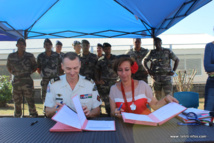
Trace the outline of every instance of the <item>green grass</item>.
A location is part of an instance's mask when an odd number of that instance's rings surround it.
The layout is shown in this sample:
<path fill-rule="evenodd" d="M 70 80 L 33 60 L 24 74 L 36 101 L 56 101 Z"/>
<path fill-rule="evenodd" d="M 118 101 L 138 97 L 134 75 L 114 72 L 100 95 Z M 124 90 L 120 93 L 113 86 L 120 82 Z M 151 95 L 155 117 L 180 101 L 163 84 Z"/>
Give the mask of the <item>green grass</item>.
<path fill-rule="evenodd" d="M 7 106 L 5 107 L 0 107 L 0 116 L 13 116 L 14 114 L 14 105 L 12 102 L 11 104 L 7 104 Z M 43 109 L 44 107 L 42 103 L 40 104 L 35 104 L 36 108 L 37 111 L 39 115 L 44 115 L 43 113 Z M 27 104 L 28 103 L 24 104 L 24 115 L 27 116 L 29 115 L 28 106 Z M 23 105 L 20 106 L 23 107 Z"/>
<path fill-rule="evenodd" d="M 0 110 L 0 116 L 13 116 L 14 114 L 14 104 L 10 103 L 12 104 L 7 104 L 7 107 L 1 107 Z M 43 113 L 43 108 L 44 108 L 43 104 L 37 104 L 35 105 L 37 110 L 37 111 L 40 116 L 41 116 L 45 115 Z M 199 105 L 198 109 L 204 109 L 204 98 L 200 98 L 199 101 Z M 28 109 L 28 105 L 26 104 L 25 104 L 24 109 L 25 109 L 24 111 L 24 115 L 27 116 L 29 115 Z M 103 107 L 102 109 L 101 107 L 102 113 L 105 113 L 105 109 Z"/>

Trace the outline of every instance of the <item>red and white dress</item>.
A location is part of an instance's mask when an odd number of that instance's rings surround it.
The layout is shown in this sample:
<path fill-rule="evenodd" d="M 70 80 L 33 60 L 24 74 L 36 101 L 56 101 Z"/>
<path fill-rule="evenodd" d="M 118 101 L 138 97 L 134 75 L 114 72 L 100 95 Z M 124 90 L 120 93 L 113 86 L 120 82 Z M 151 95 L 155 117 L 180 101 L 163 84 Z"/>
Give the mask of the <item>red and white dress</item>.
<path fill-rule="evenodd" d="M 151 89 L 148 84 L 141 80 L 138 83 L 137 87 L 135 88 L 134 103 L 136 106 L 136 110 L 135 110 L 131 113 L 139 114 L 143 114 L 147 115 L 151 113 L 151 111 L 147 108 L 147 104 L 150 103 L 153 97 L 153 94 Z M 112 86 L 110 90 L 110 95 L 109 95 L 112 100 L 116 103 L 116 106 L 118 109 L 122 102 L 123 103 L 122 108 L 125 112 L 129 112 L 127 111 L 126 110 L 126 104 L 124 102 L 123 96 L 121 90 L 115 85 Z M 132 103 L 132 91 L 128 92 L 125 92 L 126 97 L 128 106 L 129 106 L 129 108 Z"/>

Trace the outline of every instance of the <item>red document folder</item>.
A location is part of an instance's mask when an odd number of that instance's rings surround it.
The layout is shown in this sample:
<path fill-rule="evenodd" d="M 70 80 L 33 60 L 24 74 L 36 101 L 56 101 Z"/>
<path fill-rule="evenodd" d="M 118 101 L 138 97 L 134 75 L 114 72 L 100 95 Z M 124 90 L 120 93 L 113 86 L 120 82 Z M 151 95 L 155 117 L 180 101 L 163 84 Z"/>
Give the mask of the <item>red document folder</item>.
<path fill-rule="evenodd" d="M 50 130 L 50 132 L 69 132 L 76 131 L 74 132 L 78 131 L 82 131 L 83 130 L 79 129 L 66 125 L 59 122 L 57 122 Z"/>
<path fill-rule="evenodd" d="M 62 132 L 75 131 L 79 131 L 83 130 L 90 131 L 114 131 L 116 130 L 115 125 L 115 121 L 96 120 L 87 120 L 87 119 L 84 113 L 80 102 L 78 96 L 74 96 L 72 99 L 74 103 L 77 113 L 70 108 L 66 105 L 63 105 L 59 111 L 52 117 L 52 121 L 53 120 L 57 122 L 50 130 L 51 132 L 55 131 Z M 60 123 L 62 124 L 59 124 Z"/>
<path fill-rule="evenodd" d="M 122 112 L 123 121 L 127 123 L 138 124 L 154 126 L 161 125 L 169 120 L 173 118 L 185 110 L 186 110 L 186 107 L 185 107 L 173 102 L 174 103 L 170 103 L 160 108 L 152 113 L 148 115 L 143 115 L 131 113 Z"/>

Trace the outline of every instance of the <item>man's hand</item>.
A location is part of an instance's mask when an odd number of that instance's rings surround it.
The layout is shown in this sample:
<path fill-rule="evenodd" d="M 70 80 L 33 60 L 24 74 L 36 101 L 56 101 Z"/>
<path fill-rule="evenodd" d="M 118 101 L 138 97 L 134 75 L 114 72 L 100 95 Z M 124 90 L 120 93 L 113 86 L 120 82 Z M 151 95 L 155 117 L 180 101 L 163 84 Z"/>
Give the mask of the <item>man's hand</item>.
<path fill-rule="evenodd" d="M 88 106 L 82 106 L 84 114 L 87 116 L 85 117 L 90 117 L 90 110 L 86 107 Z"/>
<path fill-rule="evenodd" d="M 168 75 L 173 76 L 174 75 L 174 71 L 170 71 L 168 74 Z"/>
<path fill-rule="evenodd" d="M 56 110 L 57 111 L 65 104 L 58 103 L 58 101 L 54 107 Z"/>

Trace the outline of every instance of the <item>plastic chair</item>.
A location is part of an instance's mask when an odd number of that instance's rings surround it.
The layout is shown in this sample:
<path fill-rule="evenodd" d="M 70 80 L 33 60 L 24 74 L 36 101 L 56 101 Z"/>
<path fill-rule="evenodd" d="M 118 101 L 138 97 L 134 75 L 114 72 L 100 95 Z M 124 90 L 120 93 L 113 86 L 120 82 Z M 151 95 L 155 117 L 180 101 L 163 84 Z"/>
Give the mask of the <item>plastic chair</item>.
<path fill-rule="evenodd" d="M 179 101 L 179 105 L 180 103 L 181 105 L 186 107 L 189 108 L 191 107 L 198 108 L 199 104 L 199 94 L 195 92 L 176 92 L 175 94 L 174 92 L 174 97 Z"/>

